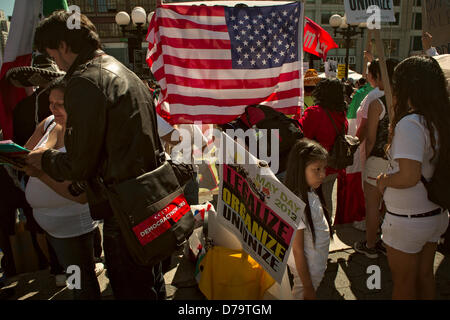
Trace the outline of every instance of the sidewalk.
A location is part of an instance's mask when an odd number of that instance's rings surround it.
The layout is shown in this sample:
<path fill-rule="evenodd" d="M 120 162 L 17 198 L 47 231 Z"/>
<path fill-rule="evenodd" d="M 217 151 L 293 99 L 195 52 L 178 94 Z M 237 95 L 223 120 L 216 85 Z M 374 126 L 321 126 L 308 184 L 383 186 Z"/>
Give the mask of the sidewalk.
<path fill-rule="evenodd" d="M 369 259 L 351 249 L 351 245 L 356 241 L 364 238 L 364 233 L 355 229 L 349 225 L 337 226 L 335 238 L 331 246 L 326 273 L 317 293 L 318 299 L 327 300 L 366 300 L 391 299 L 392 282 L 386 257 L 382 255 L 376 259 Z M 54 279 L 46 269 L 37 272 L 22 274 L 11 279 L 5 288 L 14 288 L 15 294 L 10 300 L 71 300 L 70 291 L 66 288 L 56 288 Z M 194 271 L 194 266 L 188 259 L 181 256 L 174 256 L 171 270 L 165 274 L 165 279 L 168 299 L 183 300 L 200 300 L 204 298 L 199 290 L 193 277 Z M 450 254 L 445 256 L 437 251 L 435 263 L 437 299 L 444 300 L 450 300 Z M 381 270 L 381 289 L 368 290 L 366 283 L 369 275 L 366 268 L 371 265 L 378 265 Z M 113 299 L 112 293 L 106 273 L 104 272 L 98 277 L 102 293 L 102 298 L 106 300 Z"/>

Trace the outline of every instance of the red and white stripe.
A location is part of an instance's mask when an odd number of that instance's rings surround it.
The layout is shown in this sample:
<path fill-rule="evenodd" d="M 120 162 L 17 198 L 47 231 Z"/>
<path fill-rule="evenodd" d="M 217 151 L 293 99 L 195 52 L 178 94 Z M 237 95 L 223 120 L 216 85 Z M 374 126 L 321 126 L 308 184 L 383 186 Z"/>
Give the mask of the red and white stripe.
<path fill-rule="evenodd" d="M 171 123 L 192 123 L 196 121 L 219 124 L 229 122 L 243 113 L 246 106 L 253 104 L 261 104 L 268 105 L 284 113 L 293 114 L 299 113 L 302 102 L 300 83 L 301 62 L 288 63 L 276 68 L 252 70 L 240 69 L 232 69 L 231 45 L 224 14 L 224 7 L 173 5 L 162 5 L 156 9 L 151 21 L 147 38 L 149 45 L 147 60 L 153 74 L 161 87 L 161 92 L 157 105 L 158 112 Z"/>

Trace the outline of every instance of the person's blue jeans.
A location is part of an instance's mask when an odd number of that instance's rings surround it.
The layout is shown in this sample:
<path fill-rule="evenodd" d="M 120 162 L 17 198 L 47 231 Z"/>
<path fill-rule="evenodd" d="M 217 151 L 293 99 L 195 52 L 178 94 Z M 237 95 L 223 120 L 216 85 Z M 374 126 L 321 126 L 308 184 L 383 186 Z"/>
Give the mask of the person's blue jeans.
<path fill-rule="evenodd" d="M 71 265 L 76 265 L 80 267 L 81 282 L 81 288 L 79 289 L 73 288 L 74 299 L 79 300 L 95 300 L 100 299 L 100 287 L 95 272 L 95 267 L 93 245 L 93 231 L 80 236 L 71 238 L 55 238 L 49 235 L 48 236 L 48 240 L 55 251 L 61 265 L 67 270 L 67 267 Z"/>

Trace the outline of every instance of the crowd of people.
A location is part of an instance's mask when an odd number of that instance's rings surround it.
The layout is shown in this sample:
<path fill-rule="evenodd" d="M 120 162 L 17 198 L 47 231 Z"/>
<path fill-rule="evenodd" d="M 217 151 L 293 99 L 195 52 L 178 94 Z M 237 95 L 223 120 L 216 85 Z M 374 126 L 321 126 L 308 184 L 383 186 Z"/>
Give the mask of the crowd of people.
<path fill-rule="evenodd" d="M 23 208 L 34 238 L 45 235 L 50 261 L 41 252 L 42 268 L 50 264 L 54 275 L 61 275 L 69 265 L 79 265 L 83 276 L 81 288 L 73 290 L 75 299 L 100 299 L 100 289 L 96 276 L 103 270 L 98 222 L 103 220 L 103 250 L 108 276 L 115 299 L 164 299 L 163 261 L 152 265 L 142 265 L 135 262 L 123 237 L 108 193 L 105 188 L 154 170 L 159 166 L 158 139 L 169 142 L 174 130 L 196 130 L 191 126 L 173 128 L 155 113 L 153 93 L 145 83 L 118 61 L 101 50 L 101 44 L 94 25 L 86 16 L 81 15 L 81 29 L 67 30 L 66 23 L 70 13 L 57 11 L 40 23 L 36 31 L 35 42 L 39 52 L 51 58 L 57 66 L 53 80 L 38 84 L 39 89 L 16 109 L 15 141 L 31 150 L 18 176 L 8 167 L 0 166 L 2 195 L 0 246 L 4 253 L 2 261 L 3 272 L 8 276 L 16 275 L 8 237 L 14 225 L 16 208 Z M 315 299 L 317 289 L 325 273 L 334 217 L 339 214 L 332 200 L 333 188 L 346 171 L 328 166 L 327 161 L 338 136 L 349 132 L 348 116 L 356 118 L 356 135 L 361 143 L 356 159 L 361 162 L 363 178 L 360 186 L 364 194 L 366 241 L 355 243 L 354 250 L 374 259 L 381 253 L 386 254 L 393 280 L 393 299 L 433 299 L 435 295 L 433 264 L 438 241 L 448 226 L 450 213 L 429 199 L 425 185 L 434 175 L 436 168 L 449 171 L 442 163 L 450 162 L 450 107 L 447 79 L 436 60 L 427 56 L 414 56 L 400 62 L 388 59 L 386 63 L 393 94 L 393 108 L 389 108 L 385 94 L 380 61 L 370 57 L 367 79 L 363 78 L 355 84 L 334 79 L 320 79 L 314 69 L 305 73 L 305 105 L 299 124 L 304 136 L 293 145 L 288 158 L 286 173 L 281 181 L 306 204 L 304 218 L 297 229 L 288 263 L 293 279 L 292 293 L 296 299 Z M 184 188 L 190 205 L 198 202 L 198 179 L 196 175 Z M 34 240 L 34 248 L 41 253 L 39 240 Z M 21 189 L 20 180 L 27 180 L 26 187 Z"/>

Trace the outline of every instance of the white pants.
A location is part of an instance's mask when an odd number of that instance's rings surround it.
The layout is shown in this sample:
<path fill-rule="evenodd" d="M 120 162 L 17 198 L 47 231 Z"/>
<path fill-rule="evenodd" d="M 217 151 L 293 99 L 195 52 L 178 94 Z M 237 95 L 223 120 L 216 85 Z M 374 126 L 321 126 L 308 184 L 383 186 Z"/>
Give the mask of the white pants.
<path fill-rule="evenodd" d="M 383 159 L 383 158 L 371 156 L 366 161 L 365 168 L 363 174 L 363 181 L 368 183 L 375 187 L 377 187 L 376 182 L 378 176 L 383 173 L 386 173 L 388 168 L 389 164 L 388 160 Z"/>
<path fill-rule="evenodd" d="M 414 254 L 420 252 L 427 242 L 437 243 L 442 235 L 444 234 L 449 224 L 449 214 L 447 210 L 438 215 L 418 218 L 399 217 L 386 213 L 382 226 L 382 239 L 384 243 L 393 248 L 406 253 Z"/>

